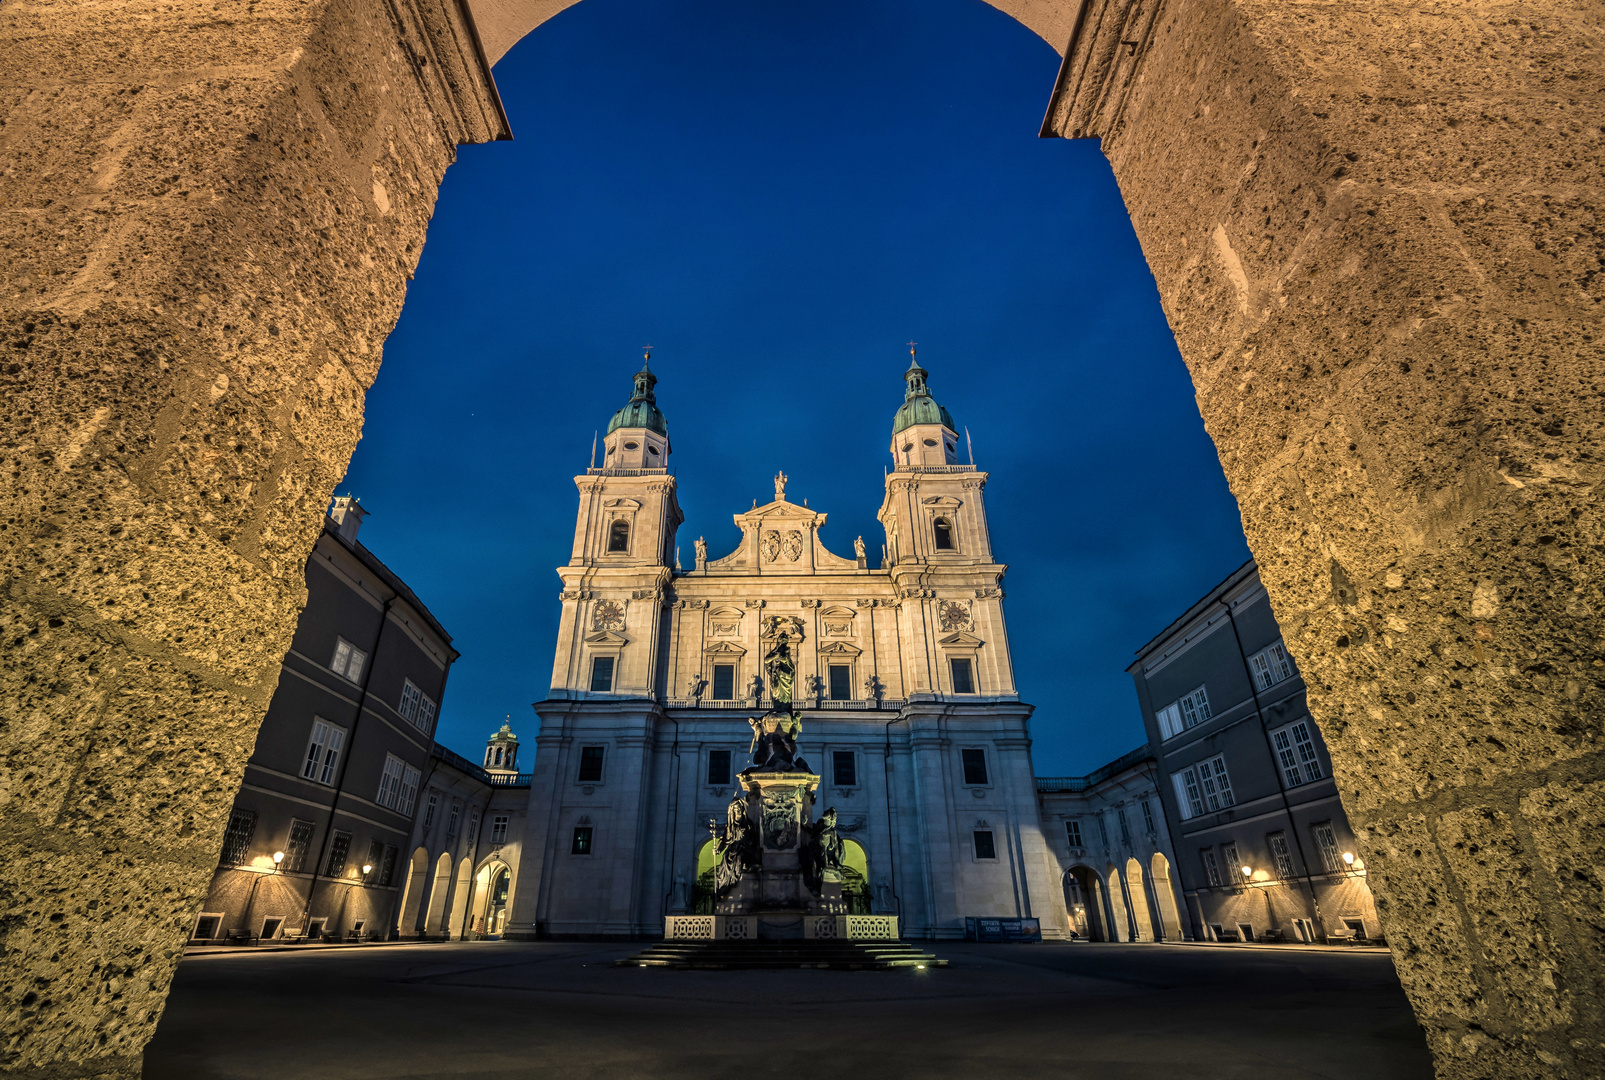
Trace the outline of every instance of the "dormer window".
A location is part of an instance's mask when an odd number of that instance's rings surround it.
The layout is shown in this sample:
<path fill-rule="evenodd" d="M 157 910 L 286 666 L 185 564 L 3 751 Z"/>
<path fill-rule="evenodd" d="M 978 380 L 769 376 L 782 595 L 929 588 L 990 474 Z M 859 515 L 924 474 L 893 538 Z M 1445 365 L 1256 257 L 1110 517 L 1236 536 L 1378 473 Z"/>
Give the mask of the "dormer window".
<path fill-rule="evenodd" d="M 946 517 L 939 517 L 934 520 L 933 525 L 936 550 L 954 550 L 954 546 L 952 525 Z"/>
<path fill-rule="evenodd" d="M 629 548 L 629 523 L 622 520 L 616 520 L 610 525 L 607 550 L 611 553 L 627 553 Z"/>

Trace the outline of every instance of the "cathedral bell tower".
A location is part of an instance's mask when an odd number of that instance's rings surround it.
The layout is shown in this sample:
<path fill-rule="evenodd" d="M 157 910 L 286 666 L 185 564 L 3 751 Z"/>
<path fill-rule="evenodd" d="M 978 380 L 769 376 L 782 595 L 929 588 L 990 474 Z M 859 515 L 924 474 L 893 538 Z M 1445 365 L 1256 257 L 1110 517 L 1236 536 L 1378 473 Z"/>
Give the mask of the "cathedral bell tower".
<path fill-rule="evenodd" d="M 603 462 L 575 478 L 580 500 L 570 561 L 557 571 L 562 580 L 562 624 L 551 689 L 581 695 L 598 694 L 647 697 L 654 684 L 654 658 L 664 593 L 674 568 L 676 531 L 683 519 L 675 494 L 675 480 L 666 469 L 670 450 L 666 420 L 655 400 L 656 375 L 649 369 L 650 351 L 633 379 L 633 392 L 628 402 L 612 416 L 605 433 Z"/>

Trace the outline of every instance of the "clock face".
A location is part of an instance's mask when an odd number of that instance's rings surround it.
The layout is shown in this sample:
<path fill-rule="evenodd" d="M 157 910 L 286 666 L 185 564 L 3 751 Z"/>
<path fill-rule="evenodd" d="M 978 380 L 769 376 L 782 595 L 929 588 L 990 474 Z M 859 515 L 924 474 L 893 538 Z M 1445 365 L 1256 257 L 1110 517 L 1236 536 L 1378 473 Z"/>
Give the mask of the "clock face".
<path fill-rule="evenodd" d="M 624 628 L 624 614 L 621 607 L 617 602 L 609 600 L 601 600 L 596 603 L 593 614 L 594 629 L 619 631 Z"/>
<path fill-rule="evenodd" d="M 972 623 L 969 609 L 967 605 L 958 601 L 943 601 L 939 607 L 939 618 L 942 629 L 950 631 L 968 629 Z"/>

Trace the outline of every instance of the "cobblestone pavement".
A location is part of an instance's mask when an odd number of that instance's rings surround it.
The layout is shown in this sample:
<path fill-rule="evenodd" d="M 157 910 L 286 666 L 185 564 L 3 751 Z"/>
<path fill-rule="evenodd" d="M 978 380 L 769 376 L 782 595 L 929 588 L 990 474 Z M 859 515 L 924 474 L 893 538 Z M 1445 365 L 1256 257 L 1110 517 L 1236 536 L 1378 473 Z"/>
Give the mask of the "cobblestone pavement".
<path fill-rule="evenodd" d="M 636 948 L 622 944 L 485 942 L 190 957 L 181 965 L 165 1015 L 146 1054 L 146 1080 L 276 1078 L 690 1078 L 716 1080 L 777 1075 L 934 1078 L 1331 1078 L 1429 1080 L 1427 1049 L 1385 953 L 1092 944 L 990 945 L 947 943 L 933 949 L 952 966 L 923 972 L 683 971 L 613 968 L 611 962 Z"/>

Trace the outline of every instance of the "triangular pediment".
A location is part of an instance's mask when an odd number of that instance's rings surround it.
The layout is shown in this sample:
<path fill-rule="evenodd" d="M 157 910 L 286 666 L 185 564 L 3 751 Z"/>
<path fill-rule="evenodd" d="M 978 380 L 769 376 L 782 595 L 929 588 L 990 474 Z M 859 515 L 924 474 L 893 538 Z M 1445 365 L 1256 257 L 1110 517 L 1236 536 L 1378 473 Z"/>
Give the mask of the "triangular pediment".
<path fill-rule="evenodd" d="M 811 520 L 823 516 L 803 506 L 789 502 L 775 501 L 750 511 L 743 516 L 752 519 L 771 521 L 782 519 Z"/>
<path fill-rule="evenodd" d="M 835 641 L 820 647 L 818 651 L 821 656 L 837 656 L 856 657 L 861 655 L 862 650 L 844 641 Z"/>
<path fill-rule="evenodd" d="M 705 655 L 715 655 L 738 656 L 744 655 L 747 650 L 737 643 L 730 641 L 721 641 L 708 646 L 704 651 Z"/>
<path fill-rule="evenodd" d="M 615 645 L 621 646 L 627 644 L 629 640 L 626 636 L 617 632 L 608 630 L 598 630 L 585 636 L 583 640 L 588 644 Z"/>
<path fill-rule="evenodd" d="M 924 506 L 939 508 L 956 508 L 962 505 L 962 500 L 952 496 L 945 495 L 927 497 L 921 500 Z"/>
<path fill-rule="evenodd" d="M 639 501 L 633 499 L 622 497 L 606 500 L 604 505 L 609 508 L 624 510 L 639 510 L 642 505 Z"/>
<path fill-rule="evenodd" d="M 938 639 L 938 644 L 948 647 L 978 647 L 984 644 L 983 640 L 968 632 L 959 631 Z"/>

